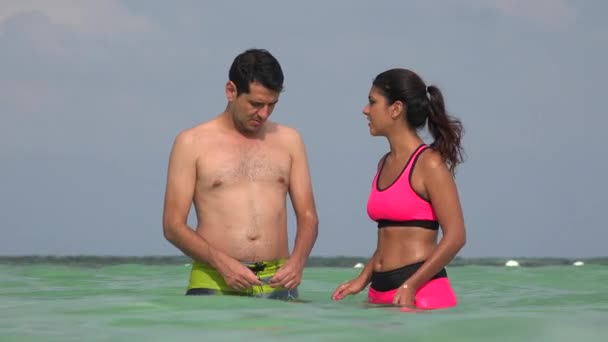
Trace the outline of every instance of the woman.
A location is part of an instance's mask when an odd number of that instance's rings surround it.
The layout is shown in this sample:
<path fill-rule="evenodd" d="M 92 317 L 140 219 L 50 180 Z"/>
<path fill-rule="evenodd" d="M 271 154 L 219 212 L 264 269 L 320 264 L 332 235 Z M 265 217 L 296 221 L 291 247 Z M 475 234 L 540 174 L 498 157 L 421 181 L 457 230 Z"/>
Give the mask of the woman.
<path fill-rule="evenodd" d="M 375 253 L 358 277 L 338 286 L 331 297 L 338 301 L 349 295 L 359 293 L 371 282 L 368 292 L 369 302 L 377 304 L 393 304 L 410 308 L 427 309 L 447 308 L 457 304 L 457 300 L 448 280 L 445 267 L 465 244 L 466 237 L 463 216 L 456 186 L 453 177 L 456 166 L 462 161 L 461 137 L 463 130 L 460 121 L 447 114 L 442 94 L 436 86 L 427 87 L 422 79 L 413 71 L 402 69 L 392 69 L 379 74 L 373 82 L 369 95 L 369 102 L 362 111 L 369 121 L 369 128 L 371 136 L 385 136 L 391 150 L 380 159 L 367 205 L 368 216 L 378 223 L 378 239 Z M 426 145 L 416 132 L 427 124 L 434 141 L 430 146 Z M 442 231 L 442 239 L 437 243 L 439 227 Z"/>

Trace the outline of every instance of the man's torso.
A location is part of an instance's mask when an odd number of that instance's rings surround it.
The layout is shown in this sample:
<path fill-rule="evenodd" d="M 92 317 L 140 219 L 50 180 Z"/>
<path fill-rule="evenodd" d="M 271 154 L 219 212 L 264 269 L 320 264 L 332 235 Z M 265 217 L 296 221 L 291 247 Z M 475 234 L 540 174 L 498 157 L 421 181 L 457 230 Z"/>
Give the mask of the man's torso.
<path fill-rule="evenodd" d="M 193 201 L 196 209 L 198 222 L 196 231 L 215 248 L 241 261 L 259 261 L 288 257 L 286 202 L 291 166 L 291 155 L 281 127 L 274 123 L 268 122 L 269 128 L 262 139 L 248 139 L 233 132 L 214 129 L 212 121 L 194 129 L 200 130 L 196 142 L 198 152 L 196 162 L 197 177 Z"/>

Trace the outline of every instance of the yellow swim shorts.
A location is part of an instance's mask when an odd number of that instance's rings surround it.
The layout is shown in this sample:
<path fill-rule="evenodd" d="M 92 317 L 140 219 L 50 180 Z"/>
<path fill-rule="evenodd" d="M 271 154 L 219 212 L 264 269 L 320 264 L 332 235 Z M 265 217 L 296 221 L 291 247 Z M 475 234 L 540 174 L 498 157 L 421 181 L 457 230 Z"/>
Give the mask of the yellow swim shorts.
<path fill-rule="evenodd" d="M 285 264 L 286 259 L 277 259 L 277 260 L 254 262 L 256 263 L 242 263 L 252 270 L 263 283 L 261 286 L 254 286 L 242 291 L 231 288 L 227 285 L 222 276 L 219 272 L 208 264 L 195 261 L 193 262 L 187 291 L 185 295 L 231 295 L 257 297 L 263 298 L 287 300 L 292 300 L 298 298 L 298 289 L 289 290 L 282 287 L 272 288 L 267 282 L 272 278 L 279 268 Z"/>

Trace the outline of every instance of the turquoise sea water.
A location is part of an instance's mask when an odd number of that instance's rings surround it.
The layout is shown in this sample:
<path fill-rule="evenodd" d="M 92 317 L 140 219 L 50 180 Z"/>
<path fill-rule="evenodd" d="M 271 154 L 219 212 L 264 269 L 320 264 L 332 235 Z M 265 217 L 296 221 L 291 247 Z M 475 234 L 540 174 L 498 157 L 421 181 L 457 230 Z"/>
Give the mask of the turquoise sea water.
<path fill-rule="evenodd" d="M 596 341 L 608 341 L 608 265 L 526 267 L 513 268 L 481 266 L 449 267 L 448 272 L 461 304 L 453 309 L 421 313 L 403 313 L 392 307 L 373 307 L 365 303 L 365 292 L 338 302 L 330 301 L 330 295 L 337 284 L 355 276 L 358 269 L 307 267 L 300 289 L 301 298 L 311 302 L 297 303 L 237 297 L 187 297 L 183 295 L 190 268 L 184 265 L 159 265 L 129 264 L 88 266 L 35 263 L 0 264 L 0 341 L 296 341 Z"/>

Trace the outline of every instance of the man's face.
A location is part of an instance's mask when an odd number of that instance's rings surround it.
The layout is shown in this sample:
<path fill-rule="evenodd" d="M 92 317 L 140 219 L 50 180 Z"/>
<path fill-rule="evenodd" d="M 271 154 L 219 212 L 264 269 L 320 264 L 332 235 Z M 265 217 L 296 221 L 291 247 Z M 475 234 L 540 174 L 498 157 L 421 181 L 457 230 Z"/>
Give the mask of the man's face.
<path fill-rule="evenodd" d="M 258 83 L 254 82 L 250 84 L 250 88 L 248 93 L 242 93 L 237 96 L 236 87 L 232 82 L 228 82 L 226 89 L 227 96 L 230 103 L 233 121 L 238 130 L 245 134 L 257 133 L 271 114 L 278 101 L 280 93 L 271 90 Z"/>

